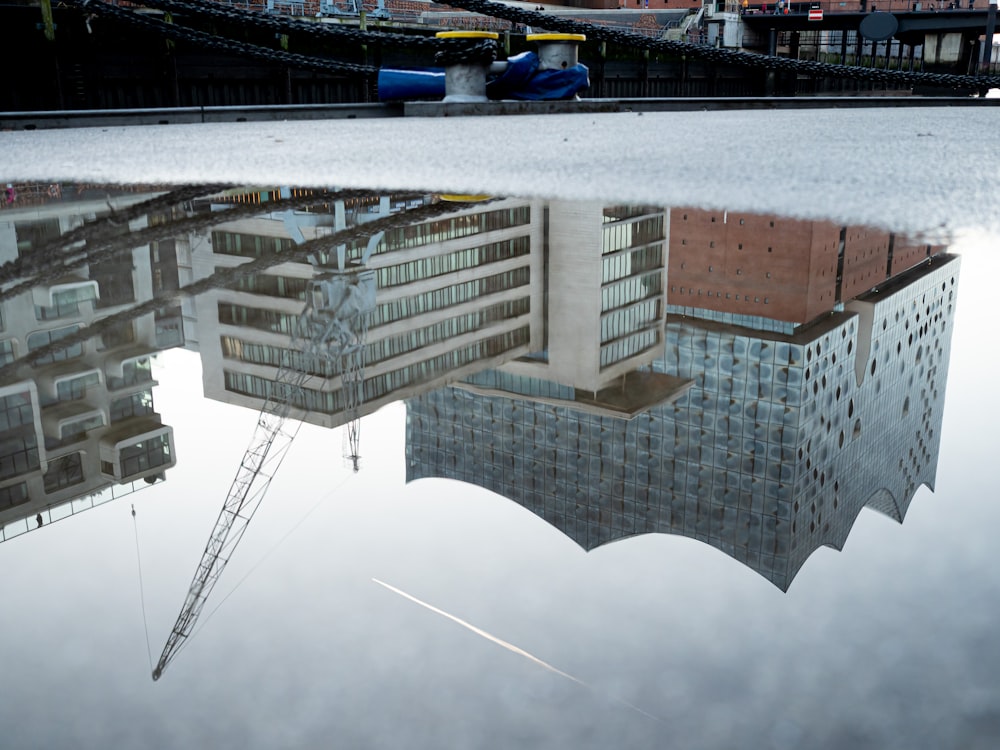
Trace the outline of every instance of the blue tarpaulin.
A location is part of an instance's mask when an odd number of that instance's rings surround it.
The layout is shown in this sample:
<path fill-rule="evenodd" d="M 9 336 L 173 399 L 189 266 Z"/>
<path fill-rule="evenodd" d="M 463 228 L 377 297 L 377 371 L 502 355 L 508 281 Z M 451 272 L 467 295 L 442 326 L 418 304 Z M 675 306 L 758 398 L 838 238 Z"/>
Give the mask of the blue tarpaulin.
<path fill-rule="evenodd" d="M 506 68 L 502 73 L 487 77 L 486 94 L 489 99 L 538 100 L 558 100 L 571 99 L 589 86 L 589 69 L 580 63 L 564 69 L 539 69 L 539 60 L 537 54 L 529 51 L 508 58 Z M 379 71 L 378 86 L 379 100 L 384 101 L 407 99 L 440 98 L 445 97 L 445 74 L 442 68 L 426 68 L 422 69 L 383 69 Z"/>

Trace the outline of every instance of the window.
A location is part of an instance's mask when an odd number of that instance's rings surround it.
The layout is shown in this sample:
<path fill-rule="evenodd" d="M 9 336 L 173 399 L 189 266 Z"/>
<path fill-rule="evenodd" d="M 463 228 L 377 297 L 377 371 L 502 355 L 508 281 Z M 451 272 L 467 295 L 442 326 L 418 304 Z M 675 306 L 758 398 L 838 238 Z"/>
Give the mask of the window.
<path fill-rule="evenodd" d="M 74 453 L 69 455 L 60 457 L 49 462 L 49 467 L 43 478 L 45 492 L 50 494 L 57 491 L 83 482 L 84 478 L 81 453 Z"/>
<path fill-rule="evenodd" d="M 132 321 L 126 321 L 107 328 L 101 335 L 101 350 L 106 350 L 128 345 L 134 343 L 136 339 L 135 329 Z"/>
<path fill-rule="evenodd" d="M 60 381 L 57 385 L 57 400 L 61 402 L 82 399 L 86 394 L 88 388 L 100 383 L 100 376 L 98 371 L 91 371 L 93 372 L 84 373 L 77 376 Z"/>
<path fill-rule="evenodd" d="M 254 258 L 273 255 L 289 250 L 294 246 L 294 242 L 289 238 L 271 237 L 220 231 L 213 231 L 211 236 L 213 249 L 216 253 Z"/>
<path fill-rule="evenodd" d="M 101 413 L 87 415 L 79 419 L 68 422 L 61 426 L 60 435 L 60 440 L 67 440 L 72 438 L 81 437 L 88 431 L 104 426 L 104 418 Z"/>
<path fill-rule="evenodd" d="M 8 508 L 27 503 L 29 499 L 26 483 L 23 482 L 18 484 L 6 487 L 0 488 L 0 511 Z"/>
<path fill-rule="evenodd" d="M 495 293 L 527 285 L 530 281 L 530 269 L 522 267 L 513 270 L 400 299 L 378 305 L 370 321 L 370 329 L 402 319 L 413 318 L 423 314 L 457 305 Z"/>
<path fill-rule="evenodd" d="M 71 336 L 79 330 L 80 326 L 74 325 L 63 328 L 33 333 L 27 337 L 28 350 L 33 351 L 51 346 L 55 347 L 44 355 L 35 360 L 36 364 L 49 364 L 54 362 L 65 361 L 82 356 L 83 352 L 82 343 L 76 343 L 63 347 L 58 344 L 61 340 Z"/>
<path fill-rule="evenodd" d="M 274 297 L 304 300 L 308 283 L 306 279 L 293 278 L 263 274 L 255 274 L 240 278 L 233 288 L 239 290 Z"/>
<path fill-rule="evenodd" d="M 138 360 L 125 362 L 122 367 L 122 376 L 107 376 L 107 386 L 109 390 L 118 390 L 135 385 L 153 381 L 149 358 L 143 358 Z"/>
<path fill-rule="evenodd" d="M 409 283 L 491 263 L 527 255 L 530 250 L 530 239 L 526 236 L 474 248 L 468 248 L 444 255 L 424 258 L 377 269 L 378 287 L 384 289 Z"/>
<path fill-rule="evenodd" d="M 130 477 L 150 469 L 161 467 L 170 462 L 171 450 L 169 436 L 166 434 L 148 439 L 130 446 L 123 447 L 120 453 L 120 462 L 121 474 L 123 478 Z"/>
<path fill-rule="evenodd" d="M 137 392 L 111 402 L 110 413 L 110 420 L 111 424 L 136 416 L 147 416 L 154 413 L 152 391 Z"/>
<path fill-rule="evenodd" d="M 0 341 L 0 366 L 5 365 L 11 362 L 15 359 L 13 340 L 6 340 L 4 341 Z"/>

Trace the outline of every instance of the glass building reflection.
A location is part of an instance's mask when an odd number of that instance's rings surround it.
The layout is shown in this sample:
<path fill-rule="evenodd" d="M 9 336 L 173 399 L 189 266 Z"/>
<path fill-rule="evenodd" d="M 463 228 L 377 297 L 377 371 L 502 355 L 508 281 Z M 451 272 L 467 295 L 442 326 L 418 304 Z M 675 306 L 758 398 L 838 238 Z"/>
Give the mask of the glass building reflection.
<path fill-rule="evenodd" d="M 365 267 L 374 272 L 378 293 L 365 333 L 363 400 L 359 416 L 347 412 L 340 375 L 316 371 L 293 405 L 294 417 L 332 428 L 414 393 L 530 353 L 542 345 L 531 337 L 542 328 L 530 319 L 541 298 L 540 224 L 531 201 L 509 199 L 448 213 L 441 217 L 380 233 L 365 242 L 346 243 L 339 248 L 349 265 L 372 249 Z M 272 389 L 282 360 L 289 355 L 293 328 L 310 280 L 319 270 L 337 266 L 337 248 L 246 278 L 233 287 L 210 291 L 188 304 L 189 342 L 195 342 L 203 363 L 204 390 L 206 397 L 258 409 Z M 405 199 L 391 196 L 374 196 L 365 199 L 332 201 L 325 211 L 263 214 L 259 218 L 221 223 L 209 232 L 189 238 L 190 269 L 181 269 L 194 281 L 248 259 L 281 252 L 304 240 L 313 240 L 430 202 L 430 197 Z"/>
<path fill-rule="evenodd" d="M 672 209 L 670 216 L 670 252 L 664 346 L 642 371 L 677 379 L 678 387 L 665 400 L 653 397 L 636 413 L 615 413 L 576 386 L 531 372 L 535 363 L 521 361 L 465 378 L 459 385 L 427 393 L 407 401 L 407 478 L 446 477 L 477 484 L 522 504 L 588 549 L 640 533 L 677 533 L 711 544 L 786 590 L 805 560 L 820 545 L 841 549 L 860 510 L 867 505 L 901 522 L 918 485 L 934 486 L 959 260 L 942 249 L 869 229 L 769 217 Z M 548 277 L 550 299 L 559 280 Z"/>
<path fill-rule="evenodd" d="M 934 484 L 959 260 L 942 248 L 871 228 L 722 211 L 507 198 L 449 203 L 438 196 L 358 195 L 347 198 L 321 191 L 297 208 L 277 202 L 312 190 L 216 190 L 131 222 L 133 231 L 158 229 L 139 245 L 40 279 L 29 289 L 3 295 L 0 367 L 117 313 L 165 300 L 4 380 L 0 393 L 0 522 L 9 537 L 155 480 L 175 462 L 172 431 L 153 409 L 150 354 L 180 344 L 201 355 L 205 397 L 260 410 L 284 365 L 297 354 L 292 332 L 317 272 L 363 263 L 378 288 L 365 330 L 361 407 L 352 414 L 342 373 L 317 368 L 294 395 L 292 417 L 334 428 L 400 399 L 407 400 L 407 478 L 448 477 L 480 485 L 519 502 L 588 548 L 640 533 L 679 533 L 708 543 L 756 570 L 783 590 L 818 545 L 841 548 L 859 511 L 866 505 L 901 521 L 918 486 Z M 59 197 L 42 205 L 7 208 L 0 217 L 0 248 L 4 262 L 26 257 L 100 212 L 107 199 L 70 207 Z M 412 211 L 413 220 L 344 240 L 342 232 Z M 268 257 L 267 268 L 217 278 Z M 198 295 L 174 293 L 204 283 Z M 147 196 L 122 195 L 121 206 Z"/>
<path fill-rule="evenodd" d="M 109 253 L 99 260 L 63 266 L 61 257 L 45 258 L 27 278 L 35 280 L 30 289 L 19 287 L 24 278 L 4 284 L 0 306 L 0 366 L 7 366 L 27 354 L 38 354 L 30 368 L 22 367 L 0 384 L 0 542 L 142 488 L 165 477 L 165 471 L 176 464 L 172 430 L 154 409 L 150 357 L 154 352 L 182 344 L 180 308 L 168 305 L 118 325 L 105 326 L 100 334 L 45 354 L 45 348 L 168 290 L 177 288 L 177 265 L 171 244 L 154 242 Z M 19 201 L 0 213 L 0 260 L 6 264 L 36 260 L 63 236 L 111 210 L 120 210 L 150 197 L 152 193 L 54 185 L 36 201 L 22 191 Z M 145 228 L 153 217 L 147 216 L 122 230 Z"/>

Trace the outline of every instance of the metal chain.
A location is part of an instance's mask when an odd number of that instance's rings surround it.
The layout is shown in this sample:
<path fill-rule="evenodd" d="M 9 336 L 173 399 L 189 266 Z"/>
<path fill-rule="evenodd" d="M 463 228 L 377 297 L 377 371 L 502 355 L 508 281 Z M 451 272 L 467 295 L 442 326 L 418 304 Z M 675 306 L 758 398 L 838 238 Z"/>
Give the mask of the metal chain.
<path fill-rule="evenodd" d="M 377 75 L 378 68 L 368 65 L 356 64 L 286 52 L 227 39 L 169 23 L 165 23 L 97 0 L 68 0 L 84 10 L 109 16 L 146 29 L 164 36 L 189 42 L 204 47 L 217 49 L 271 62 L 275 64 L 327 73 L 347 73 L 365 76 Z"/>
<path fill-rule="evenodd" d="M 445 66 L 457 63 L 470 63 L 475 62 L 488 65 L 497 59 L 497 45 L 495 40 L 489 39 L 483 39 L 464 45 L 460 48 L 450 49 L 441 49 L 435 53 L 434 60 L 438 65 Z M 462 40 L 468 42 L 473 40 Z"/>
<path fill-rule="evenodd" d="M 525 25 L 565 33 L 584 33 L 590 39 L 666 54 L 690 57 L 720 64 L 824 77 L 890 84 L 918 85 L 967 90 L 981 90 L 1000 86 L 1000 76 L 978 76 L 875 69 L 779 57 L 726 49 L 675 40 L 655 39 L 627 31 L 599 26 L 553 15 L 500 4 L 489 0 L 450 0 L 444 5 Z M 348 29 L 338 25 L 298 21 L 243 9 L 185 0 L 148 0 L 147 5 L 284 33 L 299 33 L 319 38 L 332 38 L 366 44 L 374 42 L 434 50 L 438 64 L 471 60 L 492 61 L 495 57 L 495 44 L 492 58 L 484 43 L 460 39 L 445 39 Z M 97 0 L 68 0 L 84 8 L 111 15 L 171 37 L 280 64 L 325 72 L 343 72 L 372 76 L 378 70 L 374 67 L 300 55 L 228 40 L 201 32 L 155 21 Z"/>
<path fill-rule="evenodd" d="M 653 39 L 631 32 L 603 27 L 559 17 L 551 14 L 526 10 L 486 0 L 447 0 L 445 5 L 538 28 L 564 33 L 584 33 L 590 39 L 663 53 L 693 57 L 721 64 L 769 70 L 803 73 L 817 77 L 826 77 L 911 85 L 916 84 L 949 88 L 977 90 L 1000 87 L 1000 76 L 978 76 L 882 70 L 778 57 L 725 49 L 673 40 Z"/>
<path fill-rule="evenodd" d="M 377 43 L 385 46 L 402 47 L 436 53 L 445 51 L 457 60 L 476 59 L 480 51 L 477 44 L 458 38 L 438 38 L 416 34 L 404 34 L 384 32 L 380 30 L 362 30 L 337 24 L 327 24 L 300 20 L 212 2 L 200 2 L 196 0 L 143 0 L 142 5 L 174 13 L 188 14 L 194 17 L 223 21 L 244 27 L 264 29 L 283 34 L 296 34 L 318 40 L 345 42 L 353 42 L 359 45 Z M 94 0 L 83 0 L 83 5 Z M 469 56 L 462 58 L 463 52 Z M 82 0 L 69 0 L 78 3 Z"/>

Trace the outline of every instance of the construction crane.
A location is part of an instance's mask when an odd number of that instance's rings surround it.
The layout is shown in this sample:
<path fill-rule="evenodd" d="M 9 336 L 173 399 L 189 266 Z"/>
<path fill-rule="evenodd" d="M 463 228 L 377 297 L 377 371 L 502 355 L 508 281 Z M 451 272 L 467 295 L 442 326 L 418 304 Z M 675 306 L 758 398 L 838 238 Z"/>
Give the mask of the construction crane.
<path fill-rule="evenodd" d="M 306 384 L 312 377 L 340 377 L 343 413 L 347 416 L 350 448 L 356 471 L 360 435 L 358 409 L 363 402 L 365 350 L 368 320 L 375 306 L 375 273 L 363 267 L 377 241 L 370 243 L 358 267 L 346 267 L 344 249 L 338 248 L 338 270 L 325 272 L 308 283 L 305 307 L 297 319 L 291 347 L 284 352 L 277 375 L 259 415 L 255 430 L 193 577 L 187 596 L 152 674 L 153 681 L 158 680 L 167 666 L 188 639 L 208 598 L 266 493 L 272 480 L 301 426 L 301 420 L 288 420 L 293 407 L 308 411 L 310 406 Z"/>

